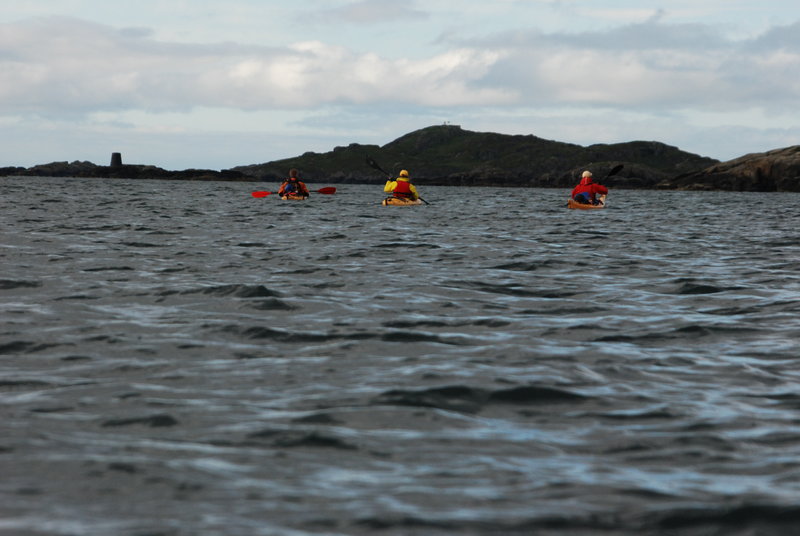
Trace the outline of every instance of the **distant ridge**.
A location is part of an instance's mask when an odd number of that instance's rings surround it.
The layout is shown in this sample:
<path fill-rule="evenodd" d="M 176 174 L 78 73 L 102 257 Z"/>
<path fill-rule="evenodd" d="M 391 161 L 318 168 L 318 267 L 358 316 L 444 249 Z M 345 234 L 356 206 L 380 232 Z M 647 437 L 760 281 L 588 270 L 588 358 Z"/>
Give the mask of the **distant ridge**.
<path fill-rule="evenodd" d="M 351 183 L 381 183 L 386 178 L 367 165 L 365 159 L 368 154 L 390 173 L 396 173 L 401 169 L 408 169 L 413 179 L 425 184 L 438 185 L 554 187 L 571 187 L 583 169 L 591 169 L 596 176 L 602 176 L 615 164 L 624 163 L 623 173 L 605 182 L 610 186 L 637 188 L 652 188 L 673 177 L 700 170 L 718 163 L 715 159 L 699 156 L 659 142 L 645 141 L 585 146 L 549 140 L 530 135 L 513 135 L 467 131 L 456 124 L 427 127 L 407 134 L 383 146 L 353 143 L 345 147 L 337 147 L 326 153 L 309 152 L 300 156 L 266 163 L 236 167 L 232 170 L 260 179 L 275 181 L 284 177 L 290 168 L 298 168 L 306 180 Z"/>
<path fill-rule="evenodd" d="M 308 152 L 296 157 L 222 170 L 193 169 L 170 171 L 150 165 L 129 165 L 99 166 L 89 162 L 54 162 L 26 168 L 10 167 L 0 168 L 0 176 L 88 177 L 110 179 L 141 179 L 227 181 L 281 181 L 291 168 L 297 168 L 305 180 L 313 182 L 382 184 L 386 177 L 367 164 L 366 157 L 371 157 L 390 173 L 398 173 L 401 168 L 409 170 L 414 180 L 426 185 L 542 187 L 572 188 L 583 169 L 589 169 L 598 177 L 603 177 L 614 165 L 623 164 L 622 172 L 602 181 L 608 187 L 625 188 L 686 190 L 769 191 L 800 191 L 800 145 L 747 155 L 725 162 L 696 155 L 656 141 L 633 141 L 624 143 L 583 146 L 544 139 L 531 135 L 511 135 L 468 131 L 455 124 L 428 127 L 406 134 L 384 146 L 353 144 L 324 153 Z"/>

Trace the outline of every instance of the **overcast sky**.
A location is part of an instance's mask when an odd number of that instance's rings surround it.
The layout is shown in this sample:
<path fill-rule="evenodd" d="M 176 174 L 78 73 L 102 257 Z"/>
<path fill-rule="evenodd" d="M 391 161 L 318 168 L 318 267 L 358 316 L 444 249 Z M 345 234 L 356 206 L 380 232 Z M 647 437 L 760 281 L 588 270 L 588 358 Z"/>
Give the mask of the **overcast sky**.
<path fill-rule="evenodd" d="M 201 168 L 222 169 L 328 150 L 355 142 L 382 145 L 418 128 L 449 122 L 474 131 L 526 134 L 584 145 L 639 140 L 660 141 L 700 155 L 726 160 L 745 154 L 800 144 L 800 2 L 796 0 L 301 0 L 32 0 L 5 4 L 0 12 L 0 166 L 82 160 L 107 165 L 112 152 L 121 152 L 125 163 L 150 164 L 170 169 Z"/>

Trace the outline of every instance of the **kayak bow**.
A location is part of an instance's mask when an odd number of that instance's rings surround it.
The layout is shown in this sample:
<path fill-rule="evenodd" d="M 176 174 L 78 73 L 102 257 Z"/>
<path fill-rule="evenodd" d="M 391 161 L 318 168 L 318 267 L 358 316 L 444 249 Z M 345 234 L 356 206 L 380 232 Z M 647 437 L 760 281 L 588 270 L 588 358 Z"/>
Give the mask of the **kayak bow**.
<path fill-rule="evenodd" d="M 394 197 L 388 197 L 381 202 L 382 206 L 402 206 L 421 205 L 422 201 L 419 199 L 413 200 Z"/>

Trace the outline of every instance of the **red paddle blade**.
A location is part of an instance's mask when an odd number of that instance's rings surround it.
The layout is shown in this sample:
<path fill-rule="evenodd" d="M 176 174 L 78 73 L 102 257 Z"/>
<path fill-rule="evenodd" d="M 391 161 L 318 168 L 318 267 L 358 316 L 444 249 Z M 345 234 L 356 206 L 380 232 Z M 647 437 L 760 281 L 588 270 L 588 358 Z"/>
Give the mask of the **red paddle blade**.
<path fill-rule="evenodd" d="M 333 194 L 337 191 L 335 187 L 325 187 L 318 190 L 317 189 L 317 193 L 324 194 Z"/>
<path fill-rule="evenodd" d="M 271 194 L 273 192 L 267 191 L 253 191 L 251 195 L 254 197 L 259 198 L 265 197 Z"/>

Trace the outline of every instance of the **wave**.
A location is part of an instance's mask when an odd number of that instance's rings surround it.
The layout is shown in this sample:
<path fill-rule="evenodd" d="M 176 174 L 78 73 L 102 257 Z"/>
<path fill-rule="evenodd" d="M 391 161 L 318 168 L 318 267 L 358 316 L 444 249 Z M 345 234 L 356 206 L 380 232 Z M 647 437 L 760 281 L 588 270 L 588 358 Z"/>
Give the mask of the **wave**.
<path fill-rule="evenodd" d="M 126 266 L 100 266 L 102 267 L 85 268 L 80 271 L 87 272 L 94 272 L 117 271 L 135 271 L 134 267 Z"/>
<path fill-rule="evenodd" d="M 165 244 L 157 244 L 145 242 L 131 241 L 129 242 L 121 242 L 120 246 L 121 245 L 126 247 L 139 248 L 156 248 L 165 247 Z"/>
<path fill-rule="evenodd" d="M 19 340 L 0 344 L 0 355 L 16 354 L 20 354 L 24 353 L 29 354 L 65 345 L 58 343 L 42 343 L 31 341 L 25 341 Z M 72 344 L 68 344 L 68 346 L 72 346 Z"/>
<path fill-rule="evenodd" d="M 659 509 L 616 511 L 598 511 L 586 513 L 544 515 L 527 519 L 472 519 L 436 520 L 417 515 L 366 516 L 355 520 L 355 525 L 369 530 L 389 533 L 438 534 L 500 534 L 510 536 L 519 536 L 535 534 L 555 534 L 635 536 L 663 534 L 704 534 L 724 536 L 749 536 L 755 534 L 793 534 L 800 521 L 800 507 L 763 504 L 744 504 L 727 508 Z M 626 494 L 657 500 L 671 496 L 633 488 Z"/>
<path fill-rule="evenodd" d="M 696 324 L 692 324 L 662 331 L 652 332 L 648 332 L 636 335 L 621 334 L 607 335 L 594 339 L 595 342 L 653 342 L 663 340 L 672 340 L 676 339 L 685 340 L 693 340 L 714 337 L 730 337 L 734 335 L 740 336 L 744 333 L 758 333 L 764 330 L 753 328 L 748 328 L 736 325 L 710 326 Z"/>
<path fill-rule="evenodd" d="M 379 395 L 372 400 L 372 405 L 390 405 L 427 407 L 467 413 L 476 413 L 488 406 L 493 404 L 514 405 L 526 405 L 582 402 L 589 397 L 568 391 L 551 387 L 530 385 L 504 389 L 495 390 L 459 385 L 453 385 L 419 390 L 390 390 Z"/>
<path fill-rule="evenodd" d="M 297 308 L 281 300 L 274 298 L 266 298 L 268 299 L 255 300 L 248 304 L 254 309 L 261 310 L 280 310 L 287 311 L 294 310 Z"/>
<path fill-rule="evenodd" d="M 52 383 L 40 380 L 30 380 L 26 379 L 22 380 L 10 380 L 4 379 L 0 381 L 0 390 L 33 389 L 39 389 L 53 386 Z"/>
<path fill-rule="evenodd" d="M 398 242 L 391 242 L 383 243 L 372 246 L 373 248 L 380 249 L 388 248 L 389 249 L 399 248 L 408 249 L 441 249 L 441 246 L 437 244 L 426 243 L 422 242 L 417 242 L 402 241 Z"/>
<path fill-rule="evenodd" d="M 574 263 L 562 261 L 563 260 L 547 259 L 542 261 L 532 262 L 516 262 L 506 263 L 492 267 L 491 269 L 513 271 L 530 272 L 539 270 L 545 268 L 550 268 L 568 265 L 573 265 Z"/>
<path fill-rule="evenodd" d="M 251 248 L 249 247 L 258 248 L 268 248 L 269 246 L 268 244 L 261 242 L 241 242 L 243 243 L 238 243 L 234 245 L 237 247 L 244 247 Z"/>
<path fill-rule="evenodd" d="M 729 535 L 762 533 L 758 529 L 762 531 L 770 530 L 769 534 L 793 534 L 800 525 L 800 507 L 763 504 L 744 504 L 725 508 L 699 508 L 680 510 L 675 510 L 654 516 L 651 526 L 664 530 L 679 530 L 683 531 L 692 530 L 708 530 L 715 527 L 719 534 Z"/>
<path fill-rule="evenodd" d="M 222 328 L 222 331 L 228 333 L 234 333 L 247 339 L 259 340 L 260 339 L 269 339 L 277 342 L 294 343 L 299 343 L 322 342 L 337 338 L 336 336 L 329 336 L 324 334 L 282 330 L 261 326 L 257 326 L 246 328 L 236 325 L 231 325 Z"/>
<path fill-rule="evenodd" d="M 423 332 L 411 331 L 396 331 L 383 334 L 379 337 L 382 341 L 407 343 L 420 342 L 430 342 L 451 345 L 459 345 L 467 343 L 461 336 L 457 337 L 437 335 Z"/>
<path fill-rule="evenodd" d="M 298 330 L 281 329 L 264 326 L 243 327 L 239 325 L 230 325 L 220 328 L 222 332 L 234 334 L 247 339 L 257 340 L 266 339 L 281 343 L 318 343 L 342 340 L 347 341 L 379 340 L 386 342 L 404 343 L 406 344 L 423 342 L 454 346 L 471 344 L 466 335 L 441 335 L 418 331 L 401 331 L 381 332 L 377 331 L 345 332 L 313 332 Z"/>
<path fill-rule="evenodd" d="M 721 293 L 721 292 L 741 290 L 741 286 L 723 286 L 698 281 L 694 279 L 681 278 L 672 282 L 667 293 L 681 295 L 697 295 Z"/>
<path fill-rule="evenodd" d="M 448 280 L 443 283 L 453 288 L 472 290 L 487 293 L 513 296 L 518 297 L 548 298 L 552 299 L 565 298 L 574 296 L 580 292 L 560 288 L 558 289 L 532 289 L 524 287 L 517 283 L 502 284 L 488 283 L 481 281 Z"/>
<path fill-rule="evenodd" d="M 358 447 L 350 444 L 334 436 L 321 433 L 317 431 L 281 430 L 266 429 L 261 431 L 248 434 L 245 445 L 251 446 L 260 444 L 262 440 L 267 440 L 269 446 L 276 448 L 300 448 L 304 447 L 317 448 L 330 448 L 344 450 L 358 450 Z"/>
<path fill-rule="evenodd" d="M 34 288 L 41 287 L 42 285 L 41 281 L 20 280 L 0 279 L 0 290 L 10 290 L 20 288 Z"/>
<path fill-rule="evenodd" d="M 143 425 L 151 427 L 170 427 L 178 424 L 178 420 L 168 414 L 158 414 L 149 416 L 128 418 L 112 419 L 108 420 L 102 423 L 101 427 L 120 427 L 138 425 Z"/>
<path fill-rule="evenodd" d="M 399 328 L 397 329 L 424 327 L 435 328 L 452 328 L 468 326 L 480 326 L 498 328 L 510 325 L 511 321 L 502 320 L 495 318 L 478 318 L 462 321 L 450 321 L 432 320 L 428 319 L 416 321 L 395 320 L 383 322 L 383 327 Z"/>
<path fill-rule="evenodd" d="M 224 285 L 207 287 L 196 289 L 180 291 L 179 293 L 184 295 L 197 294 L 201 294 L 226 297 L 230 296 L 241 298 L 277 297 L 281 294 L 262 285 L 228 284 Z M 173 293 L 171 291 L 166 292 Z"/>

